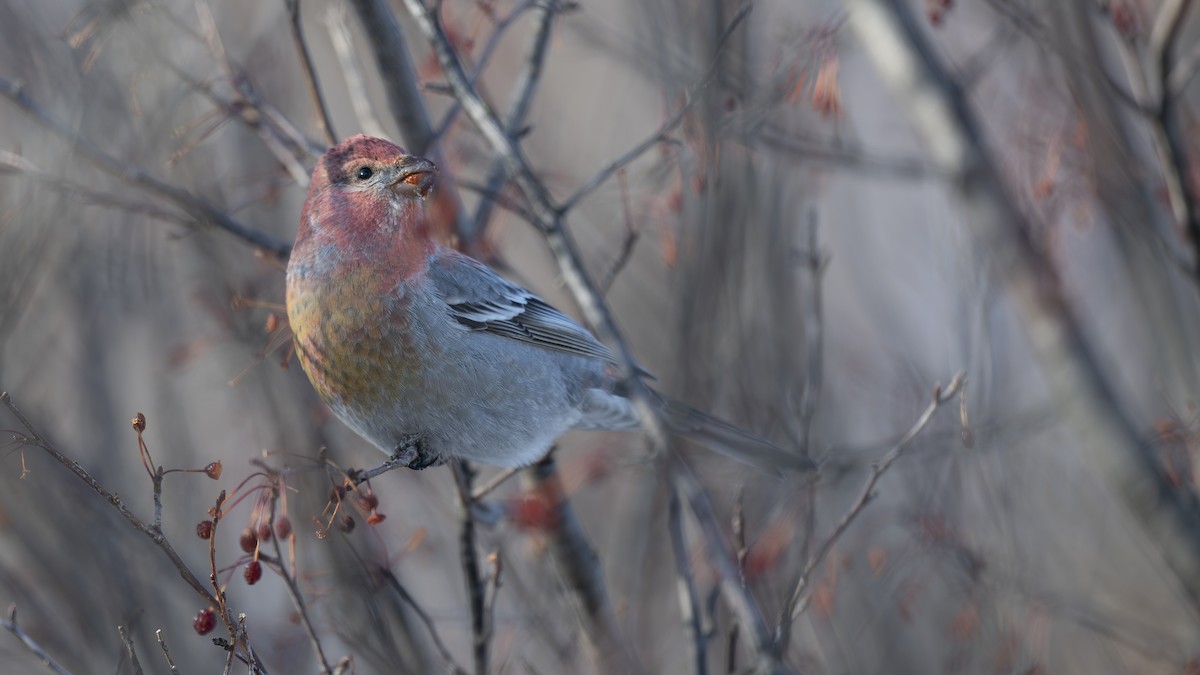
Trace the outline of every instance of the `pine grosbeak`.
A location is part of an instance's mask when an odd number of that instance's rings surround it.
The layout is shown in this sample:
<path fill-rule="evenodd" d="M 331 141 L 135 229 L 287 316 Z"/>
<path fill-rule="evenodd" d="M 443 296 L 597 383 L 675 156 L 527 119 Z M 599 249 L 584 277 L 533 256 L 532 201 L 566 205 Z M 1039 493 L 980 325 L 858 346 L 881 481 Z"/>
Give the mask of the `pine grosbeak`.
<path fill-rule="evenodd" d="M 355 135 L 327 151 L 315 167 L 287 271 L 287 309 L 298 357 L 314 388 L 341 420 L 370 442 L 415 470 L 457 457 L 503 467 L 517 467 L 536 462 L 567 429 L 632 429 L 639 423 L 632 401 L 621 394 L 610 351 L 582 326 L 525 289 L 503 279 L 484 264 L 431 240 L 422 202 L 435 183 L 438 168 L 429 160 L 409 155 L 387 140 Z M 735 457 L 767 469 L 813 469 L 810 461 L 679 403 L 655 396 L 670 429 Z"/>

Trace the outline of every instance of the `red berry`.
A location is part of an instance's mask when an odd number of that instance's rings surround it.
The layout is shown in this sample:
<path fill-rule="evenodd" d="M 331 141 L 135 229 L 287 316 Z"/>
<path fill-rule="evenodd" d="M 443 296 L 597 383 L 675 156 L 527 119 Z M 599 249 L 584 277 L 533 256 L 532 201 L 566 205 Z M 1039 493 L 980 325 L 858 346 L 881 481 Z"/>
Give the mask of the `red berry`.
<path fill-rule="evenodd" d="M 218 480 L 222 473 L 222 465 L 219 460 L 208 464 L 203 471 L 208 477 L 214 480 Z"/>
<path fill-rule="evenodd" d="M 372 511 L 369 515 L 367 519 L 367 524 L 373 526 L 378 524 L 384 521 L 386 517 L 385 515 L 376 511 Z"/>
<path fill-rule="evenodd" d="M 256 529 L 257 539 L 262 542 L 269 541 L 272 535 L 272 532 L 270 524 L 266 522 L 260 522 Z"/>
<path fill-rule="evenodd" d="M 248 585 L 253 585 L 261 579 L 262 575 L 262 564 L 257 560 L 252 560 L 245 566 L 243 575 L 245 580 Z"/>
<path fill-rule="evenodd" d="M 287 539 L 292 533 L 292 526 L 289 518 L 285 515 L 281 515 L 276 519 L 275 528 L 276 536 L 281 539 Z"/>
<path fill-rule="evenodd" d="M 214 527 L 213 521 L 209 520 L 205 520 L 198 523 L 196 527 L 196 533 L 199 538 L 206 540 L 210 539 L 213 533 Z"/>
<path fill-rule="evenodd" d="M 215 613 L 210 608 L 205 608 L 198 613 L 194 620 L 193 626 L 195 631 L 201 635 L 205 635 L 212 631 L 216 623 Z"/>
<path fill-rule="evenodd" d="M 252 553 L 256 550 L 258 541 L 256 534 L 251 528 L 247 527 L 240 536 L 239 541 L 239 545 L 242 550 L 247 553 Z"/>

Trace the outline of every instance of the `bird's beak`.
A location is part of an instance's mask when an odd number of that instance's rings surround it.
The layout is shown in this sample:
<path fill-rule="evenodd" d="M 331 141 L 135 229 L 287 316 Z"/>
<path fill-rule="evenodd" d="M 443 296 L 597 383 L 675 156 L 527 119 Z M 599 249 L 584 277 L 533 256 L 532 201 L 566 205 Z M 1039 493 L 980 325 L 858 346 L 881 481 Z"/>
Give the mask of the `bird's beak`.
<path fill-rule="evenodd" d="M 398 172 L 395 179 L 388 186 L 401 195 L 416 195 L 424 198 L 432 187 L 436 179 L 438 171 L 436 165 L 431 161 L 422 157 L 406 156 L 397 161 Z"/>

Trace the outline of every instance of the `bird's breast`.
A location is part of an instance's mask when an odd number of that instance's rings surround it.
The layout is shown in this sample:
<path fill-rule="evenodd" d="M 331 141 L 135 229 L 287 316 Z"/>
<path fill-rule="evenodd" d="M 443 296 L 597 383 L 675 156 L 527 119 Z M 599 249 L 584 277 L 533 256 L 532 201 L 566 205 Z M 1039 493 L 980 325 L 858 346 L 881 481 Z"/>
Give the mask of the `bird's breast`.
<path fill-rule="evenodd" d="M 386 405 L 419 377 L 420 363 L 414 350 L 412 326 L 408 320 L 410 299 L 401 285 L 388 283 L 375 271 L 365 268 L 322 277 L 301 272 L 288 276 L 287 307 L 299 360 L 318 394 L 333 407 L 364 413 Z"/>

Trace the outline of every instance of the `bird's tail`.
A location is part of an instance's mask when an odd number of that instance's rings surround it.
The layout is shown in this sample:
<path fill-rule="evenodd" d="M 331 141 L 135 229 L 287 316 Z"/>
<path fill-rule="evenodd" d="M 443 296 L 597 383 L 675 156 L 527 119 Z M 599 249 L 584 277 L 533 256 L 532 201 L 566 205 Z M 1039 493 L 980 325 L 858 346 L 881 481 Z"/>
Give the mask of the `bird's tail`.
<path fill-rule="evenodd" d="M 812 460 L 797 453 L 780 447 L 739 427 L 702 412 L 681 402 L 658 395 L 662 405 L 663 417 L 670 431 L 738 461 L 748 464 L 765 472 L 777 475 L 784 470 L 806 472 L 817 470 L 817 465 Z"/>

